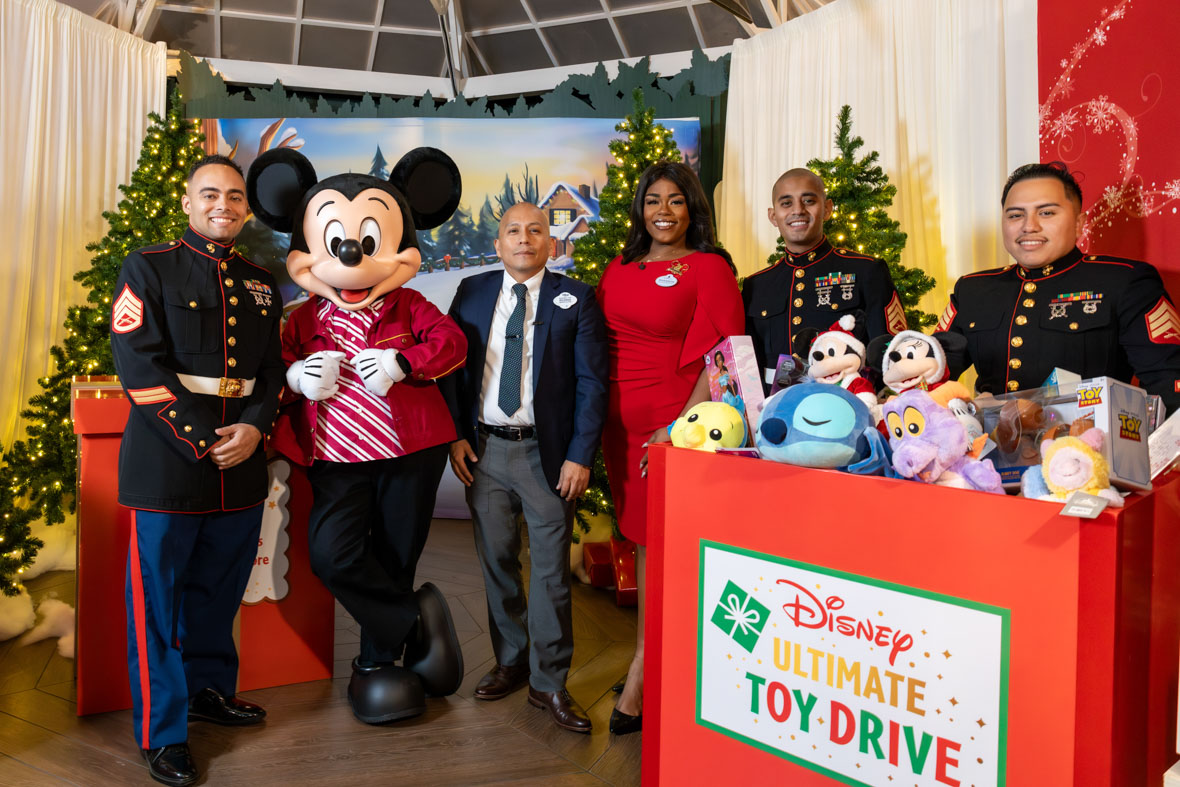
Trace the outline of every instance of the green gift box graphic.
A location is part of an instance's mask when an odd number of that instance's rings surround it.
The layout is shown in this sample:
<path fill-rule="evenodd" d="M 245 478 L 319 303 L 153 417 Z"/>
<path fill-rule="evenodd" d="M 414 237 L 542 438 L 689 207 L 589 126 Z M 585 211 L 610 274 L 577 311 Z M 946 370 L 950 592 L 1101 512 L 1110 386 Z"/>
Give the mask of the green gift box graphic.
<path fill-rule="evenodd" d="M 711 618 L 712 622 L 724 631 L 748 652 L 752 652 L 767 621 L 769 609 L 763 605 L 738 586 L 733 581 L 729 581 L 722 593 L 721 598 Z"/>

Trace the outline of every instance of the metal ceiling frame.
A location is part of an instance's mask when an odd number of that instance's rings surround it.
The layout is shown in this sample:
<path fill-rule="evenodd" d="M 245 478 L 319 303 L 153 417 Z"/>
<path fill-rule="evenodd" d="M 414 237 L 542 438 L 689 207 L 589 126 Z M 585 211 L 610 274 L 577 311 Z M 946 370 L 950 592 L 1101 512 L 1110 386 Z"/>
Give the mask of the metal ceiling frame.
<path fill-rule="evenodd" d="M 552 66 L 561 67 L 546 29 L 594 21 L 607 21 L 624 59 L 633 56 L 622 35 L 617 22 L 619 18 L 666 10 L 686 10 L 699 47 L 706 48 L 697 8 L 711 4 L 709 0 L 651 0 L 623 8 L 611 8 L 606 0 L 599 0 L 601 10 L 539 20 L 529 0 L 518 0 L 528 21 L 464 30 L 458 0 L 451 0 L 446 18 L 446 33 L 456 68 L 455 78 L 460 88 L 471 75 L 466 53 L 473 55 L 487 75 L 495 74 L 478 44 L 481 37 L 514 32 L 535 31 Z M 211 0 L 211 6 L 194 6 L 178 0 L 138 0 L 144 12 L 135 27 L 142 28 L 141 34 L 150 34 L 161 11 L 213 17 L 218 21 L 240 19 L 288 24 L 294 27 L 290 65 L 299 66 L 301 38 L 304 27 L 318 27 L 370 32 L 371 36 L 365 70 L 373 71 L 379 37 L 383 33 L 443 39 L 444 31 L 439 28 L 422 28 L 385 24 L 381 22 L 387 0 L 377 0 L 373 23 L 304 17 L 304 0 L 297 0 L 293 13 L 224 9 L 221 0 Z M 785 16 L 791 17 L 823 5 L 831 0 L 758 0 L 767 16 L 776 25 Z M 221 24 L 214 24 L 214 58 L 221 59 Z M 137 0 L 107 0 L 123 14 L 127 5 L 135 7 Z M 755 35 L 760 29 L 737 19 L 748 36 Z M 448 76 L 449 67 L 444 63 L 439 77 Z"/>

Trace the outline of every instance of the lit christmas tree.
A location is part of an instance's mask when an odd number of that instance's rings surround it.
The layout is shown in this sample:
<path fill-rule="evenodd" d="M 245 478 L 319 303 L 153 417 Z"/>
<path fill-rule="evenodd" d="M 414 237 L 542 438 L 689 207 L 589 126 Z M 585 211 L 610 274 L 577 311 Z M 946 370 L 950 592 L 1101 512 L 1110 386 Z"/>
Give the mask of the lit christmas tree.
<path fill-rule="evenodd" d="M 0 458 L 0 586 L 6 595 L 16 595 L 20 589 L 20 575 L 31 563 L 42 543 L 30 535 L 30 523 L 43 519 L 49 524 L 63 523 L 65 510 L 75 511 L 76 441 L 70 416 L 70 384 L 75 375 L 114 375 L 109 336 L 112 291 L 125 256 L 135 249 L 180 237 L 189 223 L 180 203 L 188 167 L 204 155 L 198 121 L 185 120 L 179 97 L 174 97 L 165 119 L 152 112 L 136 169 L 129 184 L 118 186 L 123 196 L 116 211 L 103 212 L 110 229 L 102 239 L 86 246 L 93 254 L 91 267 L 74 277 L 90 289 L 86 305 L 69 307 L 64 323 L 66 337 L 62 345 L 50 348 L 56 367 L 49 376 L 38 379 L 43 391 L 31 397 L 21 414 L 26 423 L 26 439 L 15 443 Z"/>
<path fill-rule="evenodd" d="M 861 137 L 851 135 L 851 107 L 845 104 L 840 110 L 836 138 L 837 155 L 833 160 L 812 159 L 806 166 L 823 179 L 828 196 L 834 203 L 833 214 L 824 224 L 824 231 L 833 245 L 848 248 L 886 261 L 904 308 L 909 329 L 915 330 L 934 325 L 937 317 L 916 308 L 920 298 L 934 287 L 936 281 L 922 270 L 903 266 L 900 261 L 907 237 L 900 229 L 900 224 L 886 214 L 897 191 L 877 162 L 880 154 L 874 150 L 858 160 L 856 155 L 865 142 Z M 767 261 L 772 264 L 784 255 L 786 249 L 780 236 L 776 252 Z"/>
<path fill-rule="evenodd" d="M 606 184 L 599 194 L 599 219 L 590 225 L 589 231 L 575 242 L 573 257 L 575 266 L 569 275 L 593 286 L 597 285 L 607 264 L 621 252 L 628 233 L 630 208 L 640 176 L 647 167 L 659 160 L 681 161 L 681 156 L 670 130 L 654 122 L 655 110 L 645 106 L 642 89 L 633 91 L 634 107 L 632 114 L 623 119 L 615 128 L 626 136 L 609 142 L 613 163 L 608 164 Z M 576 520 L 583 529 L 589 530 L 589 518 L 601 514 L 609 516 L 618 535 L 613 503 L 601 451 L 596 456 L 587 492 L 577 501 Z"/>

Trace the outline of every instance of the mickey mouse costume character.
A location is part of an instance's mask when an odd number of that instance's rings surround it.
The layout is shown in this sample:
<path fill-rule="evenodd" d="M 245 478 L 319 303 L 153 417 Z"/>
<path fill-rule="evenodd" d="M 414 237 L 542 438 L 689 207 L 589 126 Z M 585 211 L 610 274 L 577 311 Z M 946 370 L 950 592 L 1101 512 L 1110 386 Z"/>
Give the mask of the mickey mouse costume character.
<path fill-rule="evenodd" d="M 357 719 L 374 724 L 412 717 L 425 711 L 425 695 L 447 695 L 456 691 L 463 676 L 462 656 L 446 600 L 431 582 L 414 591 L 415 568 L 426 541 L 437 489 L 456 430 L 435 380 L 465 363 L 466 339 L 456 324 L 416 291 L 401 287 L 418 272 L 421 261 L 414 228 L 435 228 L 454 212 L 460 198 L 460 176 L 451 158 L 432 148 L 418 148 L 400 159 L 388 181 L 361 174 L 334 175 L 319 182 L 309 160 L 295 151 L 280 148 L 263 154 L 250 167 L 246 188 L 255 217 L 274 230 L 293 233 L 286 265 L 293 281 L 312 295 L 290 315 L 281 339 L 289 389 L 275 432 L 275 449 L 307 468 L 314 498 L 309 518 L 310 561 L 314 572 L 362 627 L 360 653 L 355 660 L 347 697 Z"/>

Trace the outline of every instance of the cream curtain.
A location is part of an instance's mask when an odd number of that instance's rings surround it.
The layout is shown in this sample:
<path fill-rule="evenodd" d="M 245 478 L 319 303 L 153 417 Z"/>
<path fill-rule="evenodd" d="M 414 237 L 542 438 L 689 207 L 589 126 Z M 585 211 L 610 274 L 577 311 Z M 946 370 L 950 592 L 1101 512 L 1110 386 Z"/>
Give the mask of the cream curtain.
<path fill-rule="evenodd" d="M 40 390 L 36 379 L 51 370 L 50 346 L 59 342 L 67 306 L 84 302 L 85 292 L 71 277 L 90 263 L 85 245 L 106 233 L 102 211 L 115 208 L 119 196 L 116 185 L 128 181 L 137 160 L 150 111 L 164 112 L 166 96 L 166 51 L 51 0 L 0 0 L 0 204 L 0 267 L 6 287 L 6 302 L 0 310 L 0 347 L 5 347 L 4 380 L 0 388 L 0 441 L 5 447 L 22 435 L 18 413 L 30 396 Z"/>
<path fill-rule="evenodd" d="M 734 257 L 742 276 L 758 270 L 775 248 L 777 233 L 766 217 L 773 182 L 780 173 L 816 157 L 832 158 L 837 113 L 844 103 L 853 107 L 853 132 L 865 139 L 864 151 L 879 150 L 882 165 L 898 190 L 891 213 L 909 235 L 902 262 L 927 270 L 939 284 L 921 305 L 926 312 L 940 313 L 956 278 L 965 273 L 1006 263 L 999 232 L 999 194 L 1009 171 L 1019 164 L 1038 160 L 1037 116 L 1036 3 L 1029 0 L 838 0 L 747 41 L 735 41 L 729 90 L 722 184 L 718 197 L 719 235 Z"/>

